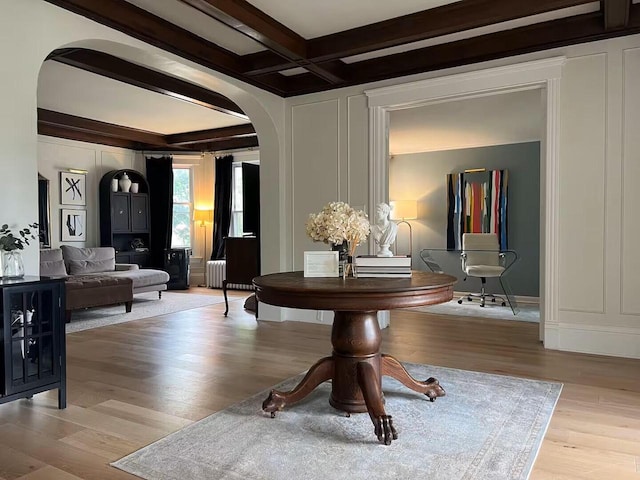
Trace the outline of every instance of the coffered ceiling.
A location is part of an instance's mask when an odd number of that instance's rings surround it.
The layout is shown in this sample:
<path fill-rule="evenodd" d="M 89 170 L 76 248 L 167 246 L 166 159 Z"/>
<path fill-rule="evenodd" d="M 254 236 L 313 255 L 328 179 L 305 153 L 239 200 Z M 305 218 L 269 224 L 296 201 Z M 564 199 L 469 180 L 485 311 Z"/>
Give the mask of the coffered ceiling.
<path fill-rule="evenodd" d="M 212 69 L 216 70 L 283 97 L 287 97 L 468 64 L 556 47 L 640 32 L 640 0 L 399 0 L 99 0 L 42 0 L 69 10 Z M 151 131 L 159 142 L 156 149 L 178 144 L 182 149 L 231 148 L 236 145 L 258 145 L 244 113 L 229 100 L 199 87 L 140 67 L 102 53 L 77 49 L 53 52 L 49 60 L 61 64 L 50 69 L 60 75 L 73 75 L 72 71 L 82 69 L 134 88 L 169 96 L 161 101 L 167 105 L 177 98 L 192 104 L 211 111 L 199 111 L 170 126 L 128 118 L 125 125 L 113 110 L 91 120 Z M 85 119 L 88 106 L 57 105 L 43 97 L 40 109 Z M 182 133 L 181 143 L 167 143 Z M 229 128 L 240 136 L 228 138 Z M 71 125 L 77 124 L 80 120 L 68 119 Z"/>

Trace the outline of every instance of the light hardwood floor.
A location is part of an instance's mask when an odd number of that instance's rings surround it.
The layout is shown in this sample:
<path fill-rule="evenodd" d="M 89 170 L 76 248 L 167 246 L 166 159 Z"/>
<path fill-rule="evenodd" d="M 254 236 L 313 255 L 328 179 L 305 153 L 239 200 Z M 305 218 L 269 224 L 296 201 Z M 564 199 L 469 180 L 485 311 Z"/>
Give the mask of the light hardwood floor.
<path fill-rule="evenodd" d="M 318 358 L 330 353 L 329 326 L 298 323 L 257 322 L 242 309 L 242 299 L 248 292 L 235 292 L 228 319 L 223 317 L 224 303 L 183 312 L 67 335 L 68 409 L 57 410 L 55 391 L 0 406 L 0 480 L 136 479 L 108 465 L 112 461 L 309 367 Z M 563 382 L 564 388 L 530 479 L 571 479 L 640 480 L 640 361 L 548 351 L 537 342 L 537 324 L 448 316 L 431 316 L 417 312 L 397 311 L 392 313 L 392 327 L 383 331 L 383 350 L 405 361 Z M 191 292 L 216 294 L 220 291 L 192 288 Z"/>

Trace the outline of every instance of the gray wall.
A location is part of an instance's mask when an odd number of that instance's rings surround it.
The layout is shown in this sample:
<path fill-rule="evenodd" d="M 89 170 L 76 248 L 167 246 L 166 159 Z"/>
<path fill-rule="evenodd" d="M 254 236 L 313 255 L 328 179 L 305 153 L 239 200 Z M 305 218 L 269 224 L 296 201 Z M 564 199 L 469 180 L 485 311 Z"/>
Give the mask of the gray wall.
<path fill-rule="evenodd" d="M 427 248 L 446 248 L 447 209 L 446 204 L 446 175 L 472 168 L 484 168 L 488 170 L 509 169 L 508 212 L 508 247 L 518 252 L 520 259 L 508 275 L 509 282 L 515 295 L 539 297 L 540 203 L 540 142 L 524 143 L 486 147 L 400 155 L 393 156 L 390 161 L 389 172 L 390 183 L 389 190 L 390 200 L 418 199 L 418 220 L 412 220 L 414 269 L 427 270 L 419 255 L 421 250 Z M 458 277 L 457 291 L 480 291 L 480 279 L 470 278 L 462 282 L 463 275 L 460 266 L 459 254 L 439 252 L 433 255 L 446 272 Z M 406 253 L 408 249 L 408 234 L 405 226 L 400 228 L 397 243 L 398 253 Z M 488 280 L 488 291 L 501 292 L 497 280 Z"/>

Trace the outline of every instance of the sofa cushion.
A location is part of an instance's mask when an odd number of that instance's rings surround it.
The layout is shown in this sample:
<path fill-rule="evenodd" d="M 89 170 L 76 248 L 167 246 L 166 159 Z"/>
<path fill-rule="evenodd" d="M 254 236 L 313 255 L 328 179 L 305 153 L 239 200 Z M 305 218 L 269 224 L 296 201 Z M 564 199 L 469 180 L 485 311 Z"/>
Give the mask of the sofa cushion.
<path fill-rule="evenodd" d="M 169 282 L 169 274 L 166 272 L 161 270 L 147 269 L 141 269 L 137 270 L 108 272 L 109 276 L 130 278 L 133 282 L 133 286 L 134 290 L 140 287 L 163 284 Z"/>
<path fill-rule="evenodd" d="M 67 276 L 66 268 L 64 263 L 62 251 L 59 249 L 42 249 L 40 252 L 40 276 Z"/>
<path fill-rule="evenodd" d="M 115 250 L 111 247 L 80 248 L 64 245 L 61 248 L 68 273 L 71 275 L 79 275 L 93 273 L 111 272 L 115 270 Z"/>

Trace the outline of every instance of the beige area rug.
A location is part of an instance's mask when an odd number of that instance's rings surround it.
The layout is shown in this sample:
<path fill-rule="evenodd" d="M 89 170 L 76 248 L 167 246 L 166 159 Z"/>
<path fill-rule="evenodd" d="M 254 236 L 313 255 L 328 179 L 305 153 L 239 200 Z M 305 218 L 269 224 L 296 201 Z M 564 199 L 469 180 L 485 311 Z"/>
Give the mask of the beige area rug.
<path fill-rule="evenodd" d="M 216 295 L 205 295 L 169 292 L 163 292 L 160 300 L 156 291 L 135 295 L 131 312 L 126 314 L 124 305 L 107 306 L 73 311 L 71 323 L 66 324 L 66 333 L 70 333 L 110 325 L 177 312 L 224 302 L 224 297 Z"/>
<path fill-rule="evenodd" d="M 267 395 L 265 391 L 174 433 L 112 464 L 118 468 L 148 480 L 241 480 L 391 480 L 426 479 L 449 480 L 522 480 L 528 478 L 562 388 L 561 384 L 415 364 L 404 364 L 418 380 L 436 376 L 448 393 L 431 404 L 425 396 L 409 390 L 393 379 L 383 379 L 387 414 L 392 415 L 399 437 L 389 447 L 377 442 L 368 414 L 354 414 L 348 418 L 328 405 L 330 383 L 323 384 L 304 400 L 277 414 L 274 419 L 261 411 L 261 403 Z M 289 390 L 301 379 L 301 374 L 282 383 L 274 388 Z"/>
<path fill-rule="evenodd" d="M 465 316 L 531 322 L 540 322 L 540 313 L 538 304 L 526 303 L 518 303 L 519 311 L 515 316 L 508 305 L 504 307 L 496 303 L 487 302 L 485 307 L 480 307 L 479 301 L 475 300 L 471 302 L 464 300 L 462 304 L 457 303 L 458 297 L 454 297 L 454 300 L 442 304 L 420 307 L 414 307 L 407 310 L 410 310 L 436 314 Z"/>

